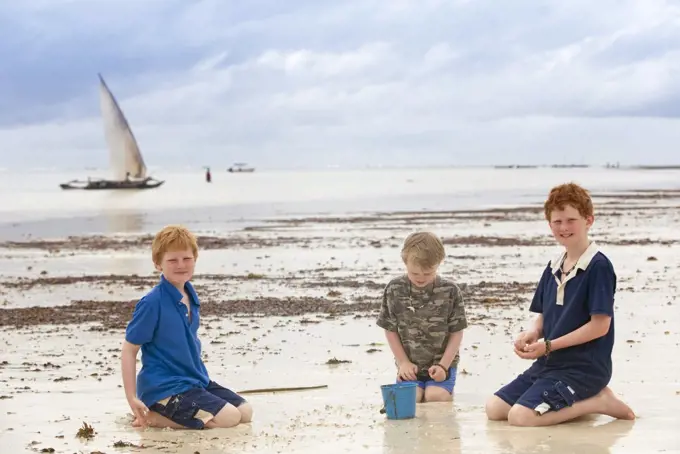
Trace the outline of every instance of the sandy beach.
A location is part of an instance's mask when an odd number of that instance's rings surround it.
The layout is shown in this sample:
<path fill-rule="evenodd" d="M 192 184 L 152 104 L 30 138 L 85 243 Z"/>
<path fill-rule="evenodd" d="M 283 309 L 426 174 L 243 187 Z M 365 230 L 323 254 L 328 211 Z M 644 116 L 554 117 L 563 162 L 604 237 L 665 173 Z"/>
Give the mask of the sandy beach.
<path fill-rule="evenodd" d="M 528 305 L 536 282 L 548 260 L 558 252 L 537 205 L 498 209 L 406 211 L 346 216 L 279 217 L 253 226 L 226 231 L 197 230 L 201 249 L 194 281 L 202 301 L 202 339 L 207 368 L 215 380 L 239 392 L 274 387 L 324 386 L 310 391 L 245 394 L 255 408 L 254 423 L 232 429 L 197 432 L 131 428 L 131 415 L 123 394 L 119 358 L 123 332 L 136 300 L 159 279 L 150 266 L 149 234 L 76 235 L 59 237 L 13 237 L 0 244 L 0 344 L 0 445 L 3 453 L 42 452 L 69 453 L 214 453 L 237 452 L 280 453 L 356 452 L 379 453 L 623 453 L 680 452 L 677 417 L 680 412 L 680 331 L 676 325 L 680 271 L 680 190 L 633 190 L 622 192 L 595 193 L 596 221 L 591 235 L 613 262 L 618 276 L 613 390 L 633 407 L 639 418 L 633 422 L 594 417 L 546 429 L 523 429 L 486 421 L 483 408 L 486 397 L 530 364 L 513 355 L 511 340 L 529 320 Z M 465 331 L 454 404 L 419 404 L 415 420 L 389 422 L 381 412 L 380 385 L 394 382 L 395 368 L 382 331 L 374 324 L 384 284 L 403 270 L 398 251 L 406 234 L 417 229 L 435 230 L 445 241 L 448 256 L 440 271 L 463 286 L 470 327 Z M 85 423 L 94 429 L 91 439 L 76 436 Z"/>

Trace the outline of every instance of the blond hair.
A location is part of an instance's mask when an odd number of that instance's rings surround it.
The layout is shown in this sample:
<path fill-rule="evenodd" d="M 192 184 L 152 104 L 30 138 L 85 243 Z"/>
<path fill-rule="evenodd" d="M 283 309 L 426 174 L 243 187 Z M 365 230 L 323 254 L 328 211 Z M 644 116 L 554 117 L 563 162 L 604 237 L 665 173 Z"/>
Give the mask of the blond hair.
<path fill-rule="evenodd" d="M 445 259 L 445 252 L 443 244 L 439 237 L 430 232 L 416 232 L 409 235 L 404 242 L 401 253 L 402 259 L 406 265 L 411 262 L 425 269 L 431 269 L 440 264 Z"/>
<path fill-rule="evenodd" d="M 156 234 L 152 243 L 152 259 L 155 265 L 160 265 L 165 254 L 170 251 L 180 251 L 190 249 L 195 259 L 198 257 L 198 247 L 196 237 L 185 227 L 177 225 L 171 225 L 165 227 Z"/>

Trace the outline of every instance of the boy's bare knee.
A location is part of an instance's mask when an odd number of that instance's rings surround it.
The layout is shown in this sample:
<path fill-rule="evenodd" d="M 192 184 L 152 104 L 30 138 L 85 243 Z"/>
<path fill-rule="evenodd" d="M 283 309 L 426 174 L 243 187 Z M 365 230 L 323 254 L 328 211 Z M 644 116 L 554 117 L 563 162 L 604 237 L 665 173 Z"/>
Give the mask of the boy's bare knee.
<path fill-rule="evenodd" d="M 447 390 L 437 386 L 430 386 L 426 388 L 424 398 L 424 402 L 445 402 L 454 400 L 452 394 L 449 394 Z"/>
<path fill-rule="evenodd" d="M 417 403 L 421 403 L 424 402 L 424 389 L 417 387 L 416 392 L 416 401 Z"/>
<path fill-rule="evenodd" d="M 252 421 L 253 413 L 253 408 L 251 404 L 247 402 L 246 402 L 242 404 L 236 409 L 240 412 L 241 416 L 240 422 L 243 423 L 248 423 Z"/>
<path fill-rule="evenodd" d="M 508 419 L 508 415 L 511 408 L 511 406 L 497 396 L 493 395 L 487 400 L 485 408 L 486 412 L 487 418 L 492 421 L 502 421 Z"/>
<path fill-rule="evenodd" d="M 524 427 L 531 427 L 536 426 L 536 419 L 539 418 L 535 411 L 521 405 L 516 404 L 509 410 L 507 418 L 509 424 L 513 426 Z"/>
<path fill-rule="evenodd" d="M 241 412 L 237 408 L 230 404 L 226 404 L 218 413 L 215 417 L 206 424 L 206 428 L 228 428 L 233 427 L 237 425 L 241 422 Z"/>

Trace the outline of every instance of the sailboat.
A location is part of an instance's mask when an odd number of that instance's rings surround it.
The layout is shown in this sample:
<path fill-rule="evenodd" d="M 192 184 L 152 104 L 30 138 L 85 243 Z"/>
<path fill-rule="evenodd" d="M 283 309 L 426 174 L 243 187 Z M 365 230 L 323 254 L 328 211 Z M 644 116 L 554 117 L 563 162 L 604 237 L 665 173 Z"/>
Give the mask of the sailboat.
<path fill-rule="evenodd" d="M 113 174 L 113 179 L 97 179 L 89 178 L 85 181 L 75 180 L 60 184 L 61 189 L 83 189 L 87 190 L 106 189 L 146 189 L 160 187 L 164 182 L 147 176 L 147 169 L 136 140 L 128 123 L 115 98 L 102 77 L 99 73 L 100 89 L 100 106 L 105 128 L 105 136 L 109 151 L 111 169 Z"/>

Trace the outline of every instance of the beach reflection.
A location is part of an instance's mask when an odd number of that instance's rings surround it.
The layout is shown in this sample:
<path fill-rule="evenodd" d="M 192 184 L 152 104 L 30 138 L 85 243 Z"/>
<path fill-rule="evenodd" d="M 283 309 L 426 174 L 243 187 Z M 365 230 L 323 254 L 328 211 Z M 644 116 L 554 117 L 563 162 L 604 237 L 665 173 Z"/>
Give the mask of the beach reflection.
<path fill-rule="evenodd" d="M 146 222 L 146 214 L 135 211 L 119 211 L 117 212 L 106 212 L 105 217 L 106 219 L 107 233 L 112 234 L 124 233 L 122 234 L 143 233 Z"/>
<path fill-rule="evenodd" d="M 453 403 L 436 403 L 418 404 L 416 418 L 409 420 L 384 420 L 383 454 L 411 454 L 456 453 L 461 452 L 461 443 L 459 425 Z"/>
<path fill-rule="evenodd" d="M 613 446 L 630 432 L 634 425 L 634 421 L 613 420 L 603 424 L 595 424 L 594 418 L 589 421 L 583 421 L 568 423 L 548 428 L 522 428 L 512 427 L 504 423 L 489 422 L 487 426 L 488 430 L 488 436 L 496 445 L 500 452 L 523 454 L 528 453 L 542 453 L 549 452 L 555 454 L 580 453 L 585 454 L 610 454 Z"/>

